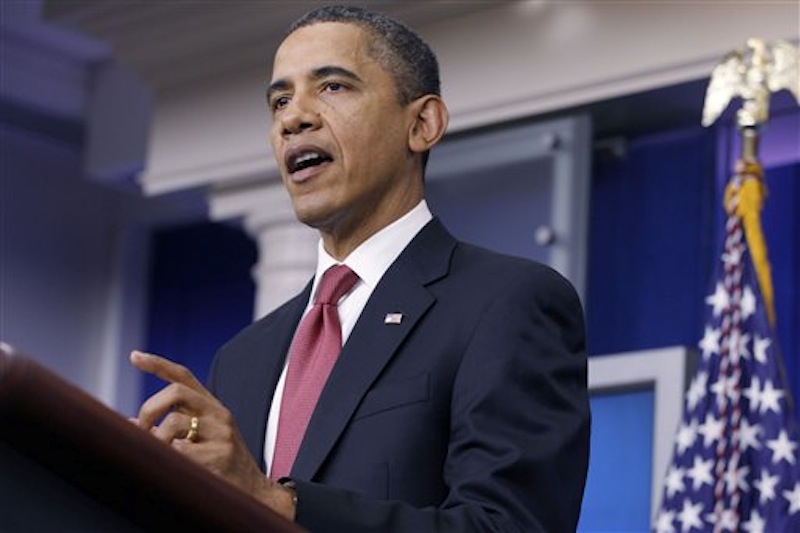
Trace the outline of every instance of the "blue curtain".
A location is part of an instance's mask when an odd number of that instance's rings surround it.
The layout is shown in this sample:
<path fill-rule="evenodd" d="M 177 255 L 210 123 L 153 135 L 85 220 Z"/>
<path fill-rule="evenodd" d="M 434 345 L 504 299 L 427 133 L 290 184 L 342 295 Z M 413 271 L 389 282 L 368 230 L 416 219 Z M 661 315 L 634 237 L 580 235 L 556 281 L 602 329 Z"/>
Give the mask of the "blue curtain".
<path fill-rule="evenodd" d="M 629 141 L 625 155 L 619 159 L 598 154 L 594 164 L 591 203 L 587 299 L 586 303 L 589 352 L 595 355 L 677 345 L 695 346 L 702 333 L 703 297 L 712 267 L 714 211 L 715 153 L 715 138 L 699 127 L 665 134 L 646 136 Z"/>
<path fill-rule="evenodd" d="M 762 226 L 766 239 L 771 266 L 775 295 L 776 325 L 777 335 L 782 351 L 787 381 L 790 385 L 795 403 L 800 399 L 800 315 L 800 235 L 800 162 L 775 168 L 767 168 L 765 172 L 768 194 L 762 214 Z"/>
<path fill-rule="evenodd" d="M 240 228 L 224 225 L 204 222 L 187 226 L 160 230 L 153 237 L 151 251 L 150 295 L 147 350 L 172 359 L 190 368 L 200 380 L 205 383 L 215 351 L 239 330 L 252 321 L 255 289 L 251 271 L 257 257 L 256 245 Z M 163 387 L 165 383 L 147 374 L 142 393 L 143 400 Z"/>

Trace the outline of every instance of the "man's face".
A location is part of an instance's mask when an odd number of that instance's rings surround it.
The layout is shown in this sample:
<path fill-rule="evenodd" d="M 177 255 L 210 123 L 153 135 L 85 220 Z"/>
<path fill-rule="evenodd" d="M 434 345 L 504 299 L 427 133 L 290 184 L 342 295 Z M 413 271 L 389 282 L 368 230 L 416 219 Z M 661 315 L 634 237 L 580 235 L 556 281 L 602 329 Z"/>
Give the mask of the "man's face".
<path fill-rule="evenodd" d="M 367 52 L 367 39 L 364 30 L 354 24 L 334 23 L 318 23 L 297 30 L 288 36 L 277 51 L 268 97 L 273 119 L 271 141 L 284 183 L 291 197 L 297 217 L 303 222 L 338 240 L 362 240 L 411 209 L 422 198 L 422 181 L 417 159 L 409 148 L 409 134 L 414 122 L 413 106 L 400 103 L 393 78 Z"/>

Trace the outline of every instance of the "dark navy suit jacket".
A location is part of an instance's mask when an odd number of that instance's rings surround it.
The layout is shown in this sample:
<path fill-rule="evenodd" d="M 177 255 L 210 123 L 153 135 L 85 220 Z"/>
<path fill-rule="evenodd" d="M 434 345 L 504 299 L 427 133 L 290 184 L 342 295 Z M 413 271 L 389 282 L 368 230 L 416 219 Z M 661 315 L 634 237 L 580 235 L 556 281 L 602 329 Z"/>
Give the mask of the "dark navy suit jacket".
<path fill-rule="evenodd" d="M 367 303 L 341 353 L 313 415 L 292 472 L 298 494 L 297 522 L 313 531 L 575 531 L 587 472 L 590 421 L 586 376 L 585 333 L 581 305 L 572 285 L 548 267 L 457 242 L 435 218 L 420 232 L 387 271 Z M 301 294 L 264 318 L 250 325 L 219 350 L 211 373 L 210 388 L 230 410 L 255 459 L 262 464 L 266 422 L 273 394 L 293 335 L 309 297 L 310 283 Z M 384 323 L 388 313 L 403 313 L 400 324 Z"/>

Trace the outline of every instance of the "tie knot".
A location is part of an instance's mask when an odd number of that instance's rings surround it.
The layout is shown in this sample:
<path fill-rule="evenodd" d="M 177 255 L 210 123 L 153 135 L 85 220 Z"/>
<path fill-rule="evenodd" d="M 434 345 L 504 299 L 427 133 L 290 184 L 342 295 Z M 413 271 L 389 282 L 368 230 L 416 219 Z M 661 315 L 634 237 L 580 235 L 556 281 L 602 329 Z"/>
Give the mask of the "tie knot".
<path fill-rule="evenodd" d="M 315 303 L 320 304 L 336 304 L 341 297 L 348 293 L 359 279 L 358 275 L 345 265 L 341 264 L 330 268 L 323 274 L 317 294 Z"/>

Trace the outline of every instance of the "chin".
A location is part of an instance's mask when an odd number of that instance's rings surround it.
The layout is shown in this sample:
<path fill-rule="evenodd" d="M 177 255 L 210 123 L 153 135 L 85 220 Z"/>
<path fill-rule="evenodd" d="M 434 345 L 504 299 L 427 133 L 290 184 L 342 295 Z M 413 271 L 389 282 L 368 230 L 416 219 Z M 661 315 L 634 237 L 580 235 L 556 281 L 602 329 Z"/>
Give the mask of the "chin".
<path fill-rule="evenodd" d="M 329 217 L 325 216 L 327 212 L 317 208 L 299 205 L 295 202 L 294 207 L 294 211 L 297 219 L 304 224 L 315 229 L 319 229 L 324 226 L 325 222 Z"/>
<path fill-rule="evenodd" d="M 294 211 L 296 218 L 302 223 L 306 225 L 319 230 L 323 230 L 337 223 L 347 211 L 341 203 L 334 201 L 330 194 L 322 194 L 320 190 L 313 193 L 300 194 L 291 198 Z"/>

